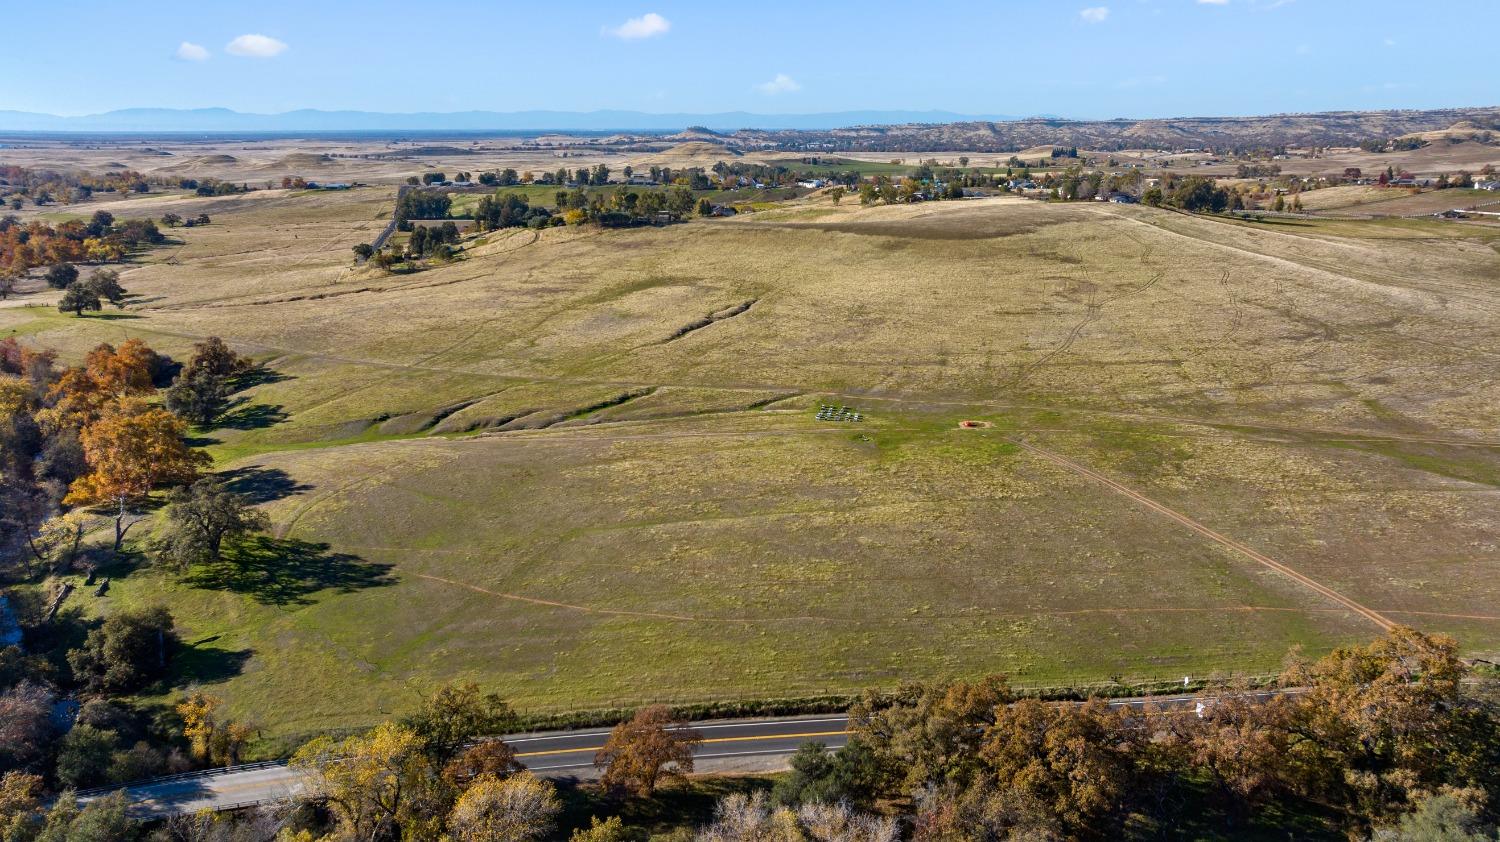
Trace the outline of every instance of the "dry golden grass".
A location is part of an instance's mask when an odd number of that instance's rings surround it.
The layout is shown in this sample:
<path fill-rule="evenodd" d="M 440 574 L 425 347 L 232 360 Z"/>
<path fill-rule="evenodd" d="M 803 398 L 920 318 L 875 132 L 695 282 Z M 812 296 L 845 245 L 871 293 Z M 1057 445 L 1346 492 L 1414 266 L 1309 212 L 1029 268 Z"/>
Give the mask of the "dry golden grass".
<path fill-rule="evenodd" d="M 223 464 L 281 478 L 269 507 L 279 533 L 390 566 L 391 583 L 311 590 L 297 601 L 271 604 L 251 586 L 212 588 L 141 571 L 117 582 L 119 603 L 170 601 L 191 637 L 223 636 L 212 647 L 249 653 L 244 670 L 215 688 L 276 735 L 373 721 L 406 684 L 474 677 L 531 708 L 814 691 L 1001 669 L 1035 683 L 1273 667 L 1290 643 L 1322 648 L 1371 633 L 1359 617 L 1088 480 L 1015 450 L 1010 435 L 1065 453 L 1393 618 L 1459 634 L 1475 652 L 1500 647 L 1499 592 L 1500 405 L 1492 373 L 1500 348 L 1500 237 L 1433 222 L 1228 221 L 1098 204 L 1052 205 L 1005 199 L 866 209 L 824 201 L 746 216 L 645 230 L 554 229 L 490 236 L 464 260 L 409 276 L 348 269 L 348 247 L 378 226 L 390 192 L 262 193 L 217 207 L 211 227 L 176 232 L 183 244 L 148 255 L 124 277 L 136 298 L 122 320 L 76 319 L 39 308 L 0 308 L 0 334 L 13 330 L 75 356 L 96 341 L 139 335 L 177 355 L 196 337 L 219 334 L 281 375 L 242 396 L 271 422 L 209 431 Z M 868 413 L 863 425 L 815 422 L 812 412 L 826 400 Z M 990 429 L 956 430 L 964 417 L 993 422 Z"/>

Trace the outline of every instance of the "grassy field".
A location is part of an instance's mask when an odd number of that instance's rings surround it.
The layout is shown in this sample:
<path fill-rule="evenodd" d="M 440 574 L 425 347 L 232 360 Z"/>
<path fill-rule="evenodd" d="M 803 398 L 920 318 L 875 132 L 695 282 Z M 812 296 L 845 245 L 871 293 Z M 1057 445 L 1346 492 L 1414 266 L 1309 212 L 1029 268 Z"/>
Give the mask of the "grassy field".
<path fill-rule="evenodd" d="M 193 644 L 181 680 L 206 682 L 275 742 L 323 728 L 360 726 L 407 707 L 431 683 L 472 677 L 535 712 L 670 700 L 800 695 L 999 670 L 1032 686 L 1274 669 L 1293 643 L 1320 650 L 1379 631 L 1348 608 L 1084 474 L 1016 445 L 1018 440 L 1072 460 L 1393 620 L 1456 633 L 1476 653 L 1499 649 L 1500 412 L 1493 372 L 1500 349 L 1500 236 L 1422 220 L 1230 222 L 1139 208 L 999 199 L 870 209 L 819 202 L 732 219 L 622 232 L 571 228 L 491 234 L 457 263 L 406 276 L 349 267 L 349 247 L 377 231 L 391 195 L 376 190 L 216 201 L 213 226 L 174 233 L 183 243 L 145 256 L 122 280 L 137 298 L 115 319 L 61 317 L 42 293 L 0 309 L 0 329 L 76 357 L 93 344 L 137 335 L 178 356 L 198 337 L 220 334 L 271 372 L 206 439 L 221 469 L 268 508 L 276 532 L 223 567 L 176 578 L 146 567 L 119 571 L 109 598 L 80 597 L 90 612 L 165 601 Z M 860 424 L 815 420 L 823 402 L 858 408 Z"/>
<path fill-rule="evenodd" d="M 1483 204 L 1500 204 L 1500 198 L 1495 193 L 1469 189 L 1451 189 L 1419 192 L 1403 188 L 1383 188 L 1372 186 L 1346 185 L 1299 193 L 1305 211 L 1347 216 L 1412 216 L 1420 214 L 1431 214 L 1450 209 L 1471 207 Z"/>

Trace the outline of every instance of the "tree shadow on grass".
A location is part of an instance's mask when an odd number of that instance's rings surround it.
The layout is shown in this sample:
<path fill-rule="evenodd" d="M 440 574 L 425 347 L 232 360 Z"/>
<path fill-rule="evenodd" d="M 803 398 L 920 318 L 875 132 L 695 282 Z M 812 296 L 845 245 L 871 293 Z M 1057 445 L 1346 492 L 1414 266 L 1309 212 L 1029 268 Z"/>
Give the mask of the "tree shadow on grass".
<path fill-rule="evenodd" d="M 230 381 L 231 388 L 236 392 L 262 385 L 276 383 L 295 378 L 291 375 L 287 375 L 263 365 L 259 365 L 251 369 L 235 376 Z"/>
<path fill-rule="evenodd" d="M 184 582 L 194 587 L 245 594 L 264 604 L 281 606 L 312 604 L 311 595 L 327 590 L 346 593 L 366 588 L 394 584 L 391 565 L 366 561 L 354 555 L 331 552 L 327 543 L 275 538 L 260 535 L 227 547 L 220 561 L 196 566 L 184 577 Z"/>
<path fill-rule="evenodd" d="M 245 498 L 252 506 L 275 501 L 304 491 L 311 490 L 313 486 L 296 481 L 284 469 L 249 466 L 221 472 L 217 475 L 224 483 L 228 490 Z"/>
<path fill-rule="evenodd" d="M 231 408 L 220 416 L 215 425 L 220 428 L 243 430 L 263 429 L 285 420 L 289 417 L 280 404 L 250 404 L 244 400 L 239 400 Z"/>
<path fill-rule="evenodd" d="M 212 683 L 224 681 L 240 674 L 253 653 L 251 649 L 233 650 L 215 648 L 208 644 L 213 641 L 184 644 L 173 652 L 171 660 L 171 685 L 182 686 L 198 683 Z"/>

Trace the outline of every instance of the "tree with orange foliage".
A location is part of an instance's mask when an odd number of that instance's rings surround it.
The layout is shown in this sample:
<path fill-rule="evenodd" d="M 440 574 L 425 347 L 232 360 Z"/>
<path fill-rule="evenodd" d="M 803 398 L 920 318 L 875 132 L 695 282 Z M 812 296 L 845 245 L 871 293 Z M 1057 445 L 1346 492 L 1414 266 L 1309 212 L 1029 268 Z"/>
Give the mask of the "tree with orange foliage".
<path fill-rule="evenodd" d="M 1291 737 L 1283 765 L 1288 777 L 1306 794 L 1341 808 L 1357 819 L 1357 832 L 1365 833 L 1365 821 L 1391 821 L 1420 800 L 1448 789 L 1492 793 L 1500 791 L 1500 724 L 1492 707 L 1468 693 L 1464 682 L 1472 676 L 1472 668 L 1462 660 L 1458 643 L 1450 637 L 1398 626 L 1368 645 L 1342 647 L 1313 663 L 1293 660 L 1283 678 L 1284 685 L 1310 688 L 1297 697 L 1288 727 Z"/>
<path fill-rule="evenodd" d="M 654 705 L 640 709 L 631 720 L 616 727 L 611 733 L 605 745 L 596 753 L 595 765 L 605 768 L 601 781 L 607 788 L 622 788 L 647 798 L 653 795 L 663 775 L 680 777 L 693 769 L 693 748 L 702 741 L 701 734 L 689 728 L 664 705 Z"/>
<path fill-rule="evenodd" d="M 49 389 L 48 398 L 53 405 L 37 414 L 44 426 L 56 429 L 69 426 L 79 428 L 87 426 L 100 418 L 109 402 L 128 397 L 147 395 L 154 391 L 152 373 L 158 362 L 158 355 L 139 339 L 130 339 L 117 348 L 106 343 L 98 346 L 86 355 L 83 367 L 68 368 Z"/>
<path fill-rule="evenodd" d="M 126 523 L 129 507 L 147 496 L 159 485 L 191 483 L 197 477 L 198 469 L 212 461 L 206 454 L 190 449 L 182 439 L 188 425 L 178 416 L 133 397 L 125 397 L 108 406 L 101 417 L 82 431 L 80 438 L 90 472 L 74 482 L 64 502 L 68 504 L 96 505 L 110 503 L 116 505 L 114 550 L 119 551 L 127 531 L 135 522 Z"/>

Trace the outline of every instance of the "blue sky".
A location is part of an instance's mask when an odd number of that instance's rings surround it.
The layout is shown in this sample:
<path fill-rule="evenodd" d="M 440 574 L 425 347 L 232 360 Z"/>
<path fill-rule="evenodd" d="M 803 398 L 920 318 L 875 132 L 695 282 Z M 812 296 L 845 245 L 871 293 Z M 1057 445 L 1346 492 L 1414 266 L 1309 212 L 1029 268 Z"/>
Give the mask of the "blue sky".
<path fill-rule="evenodd" d="M 309 108 L 396 111 L 629 109 L 656 112 L 754 111 L 783 113 L 872 109 L 938 109 L 969 113 L 1105 118 L 1248 114 L 1252 113 L 1500 104 L 1500 64 L 1493 55 L 1500 0 L 906 0 L 753 0 L 739 3 L 678 0 L 358 0 L 213 0 L 126 3 L 115 0 L 48 0 L 6 5 L 7 33 L 0 55 L 0 108 L 76 115 L 124 107 L 223 107 L 262 112 Z"/>

